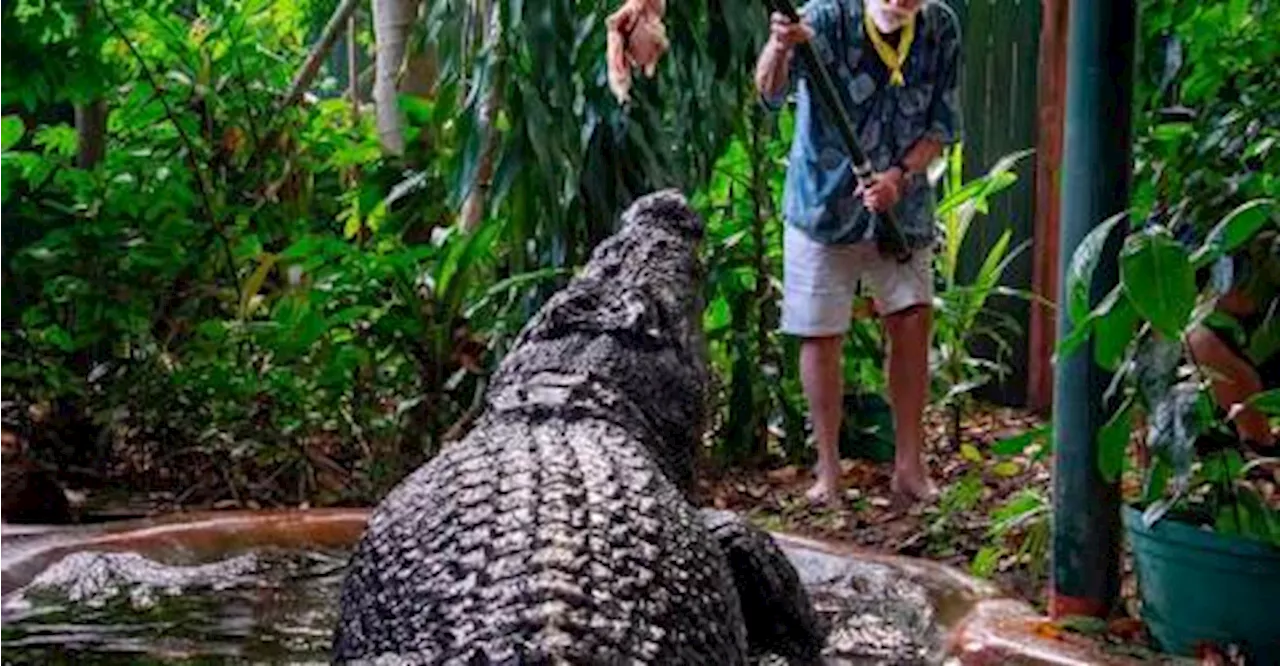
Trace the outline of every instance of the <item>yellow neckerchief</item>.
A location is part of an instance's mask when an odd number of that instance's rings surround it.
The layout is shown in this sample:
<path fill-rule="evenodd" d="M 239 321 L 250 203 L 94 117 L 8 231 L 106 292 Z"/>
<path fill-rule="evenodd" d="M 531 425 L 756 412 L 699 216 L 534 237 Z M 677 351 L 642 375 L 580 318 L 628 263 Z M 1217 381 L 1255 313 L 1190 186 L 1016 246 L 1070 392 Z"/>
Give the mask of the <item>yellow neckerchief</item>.
<path fill-rule="evenodd" d="M 901 34 L 898 46 L 896 51 L 886 42 L 874 22 L 869 11 L 864 11 L 864 22 L 867 33 L 878 55 L 890 72 L 890 84 L 896 86 L 902 86 L 906 83 L 902 72 L 902 68 L 906 61 L 914 37 L 915 15 L 901 28 Z"/>

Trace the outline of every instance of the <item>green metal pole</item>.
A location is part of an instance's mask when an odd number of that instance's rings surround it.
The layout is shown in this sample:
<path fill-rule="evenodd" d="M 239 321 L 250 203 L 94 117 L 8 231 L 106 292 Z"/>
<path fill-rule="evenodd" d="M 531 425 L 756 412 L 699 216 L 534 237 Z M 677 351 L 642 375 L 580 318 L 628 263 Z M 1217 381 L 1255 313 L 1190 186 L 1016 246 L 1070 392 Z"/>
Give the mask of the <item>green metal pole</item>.
<path fill-rule="evenodd" d="M 1131 106 L 1136 34 L 1136 0 L 1071 0 L 1068 25 L 1067 86 L 1062 177 L 1059 259 L 1060 305 L 1068 302 L 1066 287 L 1071 254 L 1092 227 L 1128 207 L 1131 172 Z M 1050 614 L 1056 617 L 1071 615 L 1105 615 L 1112 610 L 1119 594 L 1119 546 L 1121 532 L 1119 490 L 1115 484 L 1107 484 L 1098 473 L 1096 435 L 1105 418 L 1101 402 L 1109 376 L 1092 361 L 1092 350 L 1086 347 L 1057 361 L 1054 398 L 1053 542 Z M 1118 280 L 1118 255 L 1124 227 L 1112 235 L 1096 269 L 1093 298 L 1095 304 Z M 1072 324 L 1064 308 L 1058 308 L 1058 341 L 1067 336 Z"/>

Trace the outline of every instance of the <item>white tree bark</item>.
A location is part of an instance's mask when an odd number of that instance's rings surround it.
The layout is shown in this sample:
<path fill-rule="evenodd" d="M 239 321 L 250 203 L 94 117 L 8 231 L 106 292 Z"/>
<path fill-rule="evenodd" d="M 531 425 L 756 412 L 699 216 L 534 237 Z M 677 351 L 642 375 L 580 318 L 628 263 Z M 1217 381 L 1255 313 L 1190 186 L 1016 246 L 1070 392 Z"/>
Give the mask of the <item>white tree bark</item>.
<path fill-rule="evenodd" d="M 417 16 L 418 0 L 373 0 L 373 19 L 376 48 L 375 80 L 373 90 L 378 136 L 384 152 L 396 156 L 404 154 L 403 118 L 397 103 L 399 73 L 404 65 L 410 28 Z"/>

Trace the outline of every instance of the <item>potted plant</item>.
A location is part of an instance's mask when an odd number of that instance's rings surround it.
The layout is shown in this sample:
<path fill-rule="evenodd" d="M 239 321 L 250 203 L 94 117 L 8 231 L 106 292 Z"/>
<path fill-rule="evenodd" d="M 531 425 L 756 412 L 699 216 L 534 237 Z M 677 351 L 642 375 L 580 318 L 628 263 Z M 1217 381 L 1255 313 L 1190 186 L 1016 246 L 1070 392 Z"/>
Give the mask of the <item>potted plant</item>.
<path fill-rule="evenodd" d="M 1068 354 L 1090 339 L 1094 361 L 1115 375 L 1103 401 L 1109 418 L 1098 434 L 1099 471 L 1111 483 L 1128 474 L 1140 482 L 1127 494 L 1123 521 L 1134 558 L 1143 617 L 1161 649 L 1189 655 L 1202 643 L 1236 646 L 1250 656 L 1250 663 L 1280 664 L 1280 634 L 1272 610 L 1280 595 L 1280 517 L 1247 479 L 1251 471 L 1268 462 L 1240 444 L 1231 417 L 1245 405 L 1217 405 L 1211 388 L 1215 374 L 1192 354 L 1189 335 L 1208 323 L 1237 336 L 1247 349 L 1266 349 L 1264 337 L 1276 330 L 1244 330 L 1217 306 L 1234 283 L 1232 258 L 1248 255 L 1280 261 L 1280 240 L 1271 239 L 1280 223 L 1280 210 L 1271 199 L 1254 199 L 1229 211 L 1197 244 L 1176 236 L 1172 228 L 1156 221 L 1134 228 L 1122 241 L 1119 283 L 1091 310 L 1088 301 L 1093 272 L 1105 242 L 1123 216 L 1115 216 L 1093 230 L 1075 251 L 1069 271 L 1067 307 L 1075 326 L 1059 351 Z M 1247 401 L 1254 408 L 1274 415 L 1280 405 L 1280 391 L 1257 392 Z M 1137 442 L 1137 455 L 1129 455 L 1131 439 Z"/>

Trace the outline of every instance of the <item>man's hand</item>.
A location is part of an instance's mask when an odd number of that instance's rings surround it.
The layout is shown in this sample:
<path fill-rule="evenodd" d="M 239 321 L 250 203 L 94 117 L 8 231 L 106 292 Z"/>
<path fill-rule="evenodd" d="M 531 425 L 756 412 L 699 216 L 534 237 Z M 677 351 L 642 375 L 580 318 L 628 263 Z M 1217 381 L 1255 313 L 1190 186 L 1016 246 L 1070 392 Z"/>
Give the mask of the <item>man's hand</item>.
<path fill-rule="evenodd" d="M 860 185 L 855 194 L 860 194 L 864 204 L 869 210 L 879 213 L 889 210 L 901 199 L 904 177 L 902 170 L 898 167 L 892 167 L 886 171 L 873 174 L 865 185 Z"/>
<path fill-rule="evenodd" d="M 794 22 L 779 12 L 775 12 L 771 15 L 770 36 L 761 52 L 756 64 L 755 81 L 758 92 L 767 97 L 775 97 L 788 85 L 788 68 L 792 50 L 796 44 L 810 40 L 814 35 L 814 30 L 802 17 L 799 23 Z"/>
<path fill-rule="evenodd" d="M 771 40 L 779 46 L 789 49 L 800 43 L 810 40 L 814 34 L 813 29 L 802 18 L 800 23 L 795 23 L 779 12 L 774 12 L 771 16 L 770 34 Z"/>

